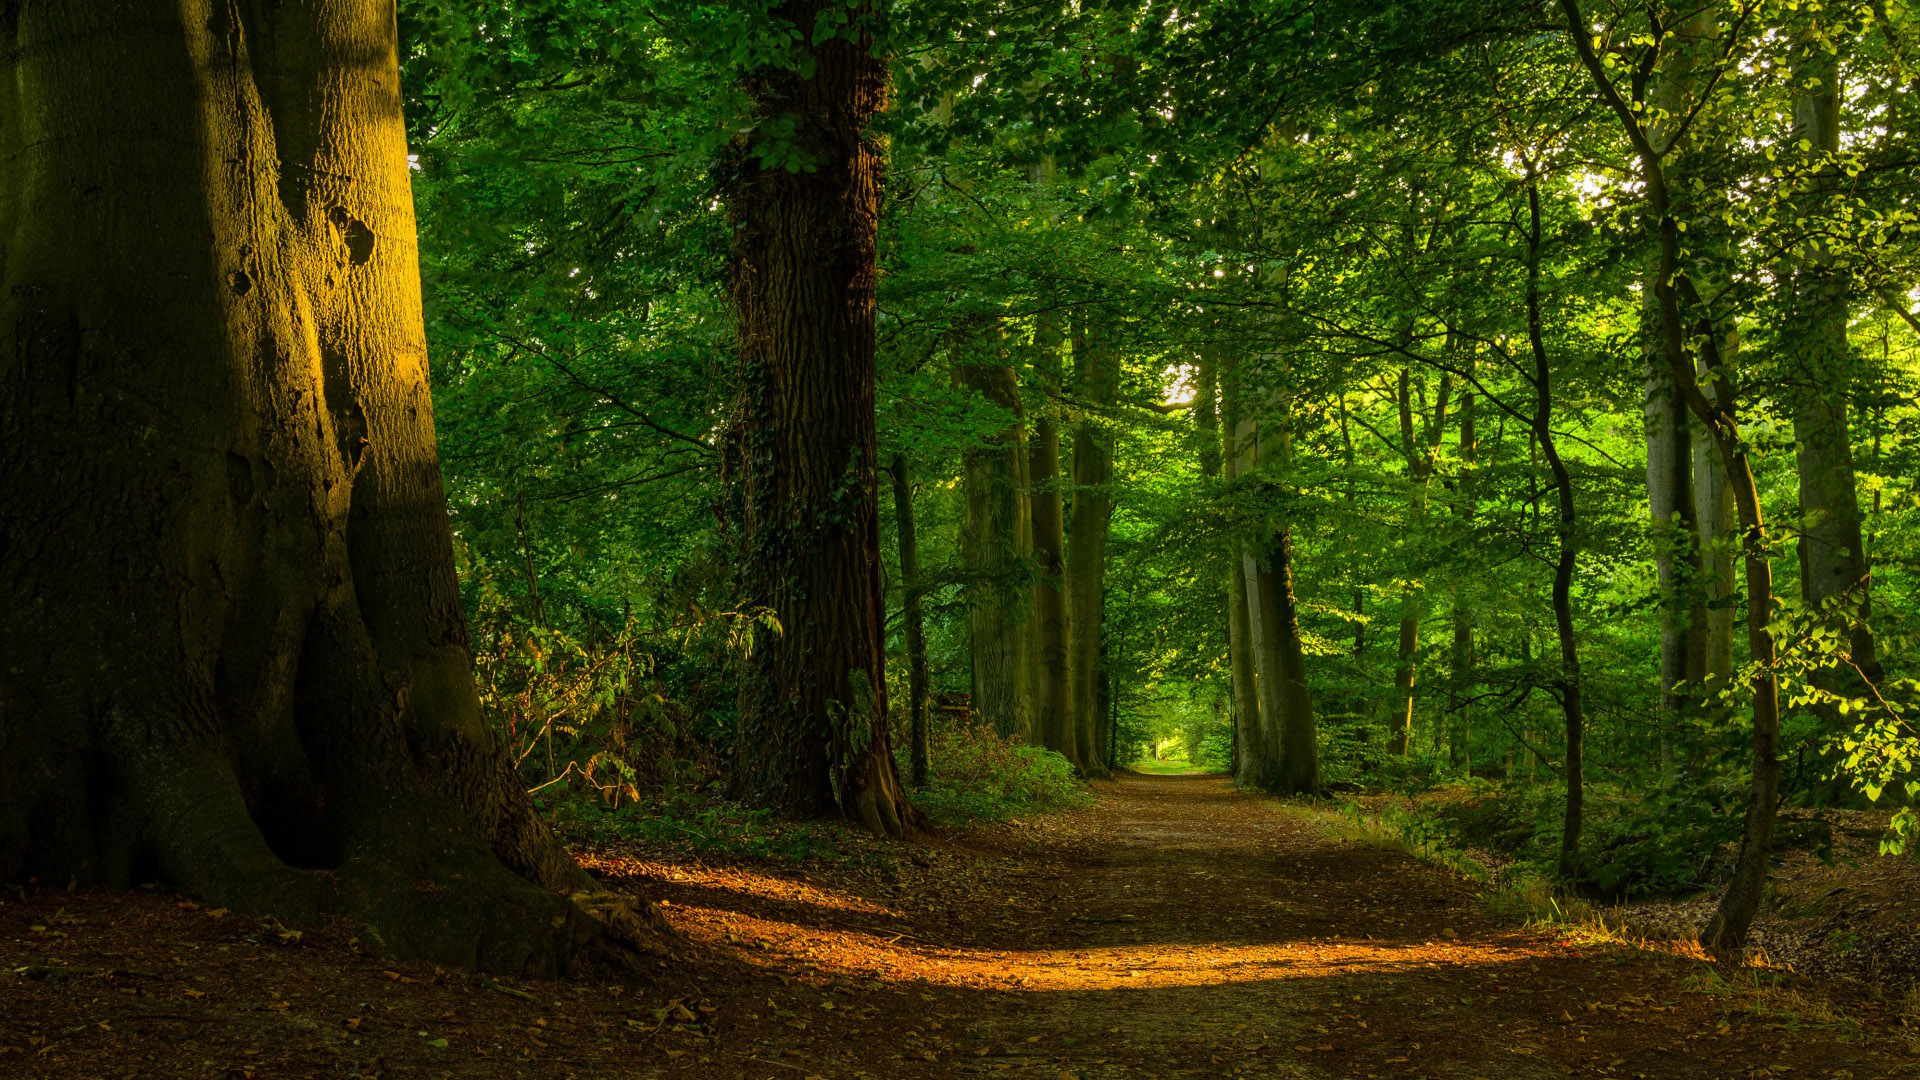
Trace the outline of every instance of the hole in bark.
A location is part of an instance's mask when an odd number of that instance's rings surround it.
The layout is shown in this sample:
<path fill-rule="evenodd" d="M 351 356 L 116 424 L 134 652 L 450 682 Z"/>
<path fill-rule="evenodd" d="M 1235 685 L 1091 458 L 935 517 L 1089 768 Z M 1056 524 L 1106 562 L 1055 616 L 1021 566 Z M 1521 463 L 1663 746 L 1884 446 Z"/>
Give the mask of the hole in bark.
<path fill-rule="evenodd" d="M 243 506 L 251 501 L 254 489 L 250 463 L 247 458 L 235 452 L 229 451 L 227 457 L 230 493 L 235 502 Z"/>
<path fill-rule="evenodd" d="M 296 869 L 337 869 L 344 859 L 341 842 L 327 822 L 324 797 L 317 789 L 301 786 L 308 799 L 299 798 L 295 792 L 272 784 L 266 791 L 248 800 L 249 813 L 270 850 L 287 866 Z"/>
<path fill-rule="evenodd" d="M 354 265 L 361 265 L 370 260 L 375 244 L 375 236 L 366 225 L 357 219 L 343 206 L 335 206 L 328 213 L 329 220 L 340 231 L 348 249 L 349 261 Z"/>

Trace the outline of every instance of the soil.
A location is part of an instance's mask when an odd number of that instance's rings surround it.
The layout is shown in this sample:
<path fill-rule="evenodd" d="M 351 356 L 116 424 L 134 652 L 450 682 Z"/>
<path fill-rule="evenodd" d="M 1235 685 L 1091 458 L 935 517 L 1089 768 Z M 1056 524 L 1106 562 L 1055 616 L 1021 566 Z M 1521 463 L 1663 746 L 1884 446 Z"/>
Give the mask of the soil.
<path fill-rule="evenodd" d="M 629 848 L 581 851 L 581 861 L 610 885 L 658 901 L 685 943 L 650 979 L 617 985 L 494 980 L 379 959 L 341 929 L 301 933 L 201 907 L 159 889 L 126 893 L 38 891 L 0 901 L 0 1077 L 735 1078 L 770 1080 L 989 1077 L 1100 1080 L 1247 1077 L 1461 1078 L 1920 1077 L 1920 1007 L 1778 972 L 1717 968 L 1701 960 L 1512 926 L 1478 899 L 1470 883 L 1398 853 L 1329 835 L 1313 817 L 1206 777 L 1124 777 L 1088 809 L 951 832 L 907 846 L 857 840 L 841 858 L 803 863 L 719 862 Z"/>

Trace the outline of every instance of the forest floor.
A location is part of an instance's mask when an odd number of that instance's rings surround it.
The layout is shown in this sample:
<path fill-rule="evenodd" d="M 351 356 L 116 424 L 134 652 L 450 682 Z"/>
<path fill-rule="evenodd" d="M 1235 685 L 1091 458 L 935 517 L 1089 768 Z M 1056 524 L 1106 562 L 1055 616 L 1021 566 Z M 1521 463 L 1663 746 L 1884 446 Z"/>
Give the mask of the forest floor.
<path fill-rule="evenodd" d="M 1512 925 L 1456 876 L 1389 850 L 1329 834 L 1319 816 L 1234 791 L 1218 778 L 1124 776 L 1088 809 L 954 831 L 908 846 L 858 842 L 836 859 L 719 862 L 629 848 L 582 851 L 582 862 L 612 885 L 657 900 L 685 942 L 650 982 L 617 986 L 494 980 L 378 959 L 328 931 L 293 937 L 274 925 L 207 910 L 161 891 L 45 893 L 0 902 L 0 1077 L 158 1077 L 607 1078 L 1142 1080 L 1149 1078 L 1830 1078 L 1920 1077 L 1920 1013 L 1915 1001 L 1819 987 L 1782 973 L 1717 968 L 1700 960 Z"/>

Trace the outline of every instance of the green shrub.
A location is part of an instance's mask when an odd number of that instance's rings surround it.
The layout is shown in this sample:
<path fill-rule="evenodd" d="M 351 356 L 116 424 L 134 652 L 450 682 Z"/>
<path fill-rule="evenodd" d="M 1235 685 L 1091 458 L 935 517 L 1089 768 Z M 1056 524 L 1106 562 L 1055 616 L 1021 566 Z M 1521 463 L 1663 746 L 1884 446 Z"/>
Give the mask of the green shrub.
<path fill-rule="evenodd" d="M 1089 788 L 1075 777 L 1072 766 L 1058 753 L 1003 738 L 983 726 L 937 728 L 930 732 L 930 777 L 927 784 L 912 791 L 912 802 L 936 822 L 950 824 L 978 820 L 1000 820 L 1021 814 L 1085 806 L 1092 800 Z M 907 769 L 902 751 L 902 775 Z"/>
<path fill-rule="evenodd" d="M 1627 788 L 1611 783 L 1589 783 L 1584 795 L 1581 853 L 1576 884 L 1609 900 L 1692 893 L 1710 884 L 1717 868 L 1713 857 L 1722 845 L 1738 837 L 1740 793 L 1691 775 L 1648 789 Z M 1442 827 L 1455 842 L 1501 853 L 1546 876 L 1557 870 L 1565 796 L 1559 788 L 1510 786 L 1486 797 L 1449 800 L 1437 810 Z"/>

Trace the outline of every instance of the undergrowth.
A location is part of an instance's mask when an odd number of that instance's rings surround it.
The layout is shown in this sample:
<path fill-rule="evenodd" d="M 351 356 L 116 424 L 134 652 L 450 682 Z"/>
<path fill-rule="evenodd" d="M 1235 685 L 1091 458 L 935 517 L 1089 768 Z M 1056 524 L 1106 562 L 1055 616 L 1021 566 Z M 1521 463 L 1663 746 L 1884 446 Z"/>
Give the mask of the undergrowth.
<path fill-rule="evenodd" d="M 1482 886 L 1481 901 L 1495 918 L 1511 923 L 1547 927 L 1588 944 L 1611 944 L 1671 951 L 1670 946 L 1649 940 L 1607 905 L 1573 893 L 1555 882 L 1547 871 L 1532 861 L 1504 859 L 1495 851 L 1468 848 L 1447 818 L 1429 808 L 1410 808 L 1388 805 L 1373 810 L 1353 801 L 1329 806 L 1291 804 L 1288 811 L 1307 817 L 1330 835 L 1405 855 L 1448 870 Z"/>
<path fill-rule="evenodd" d="M 837 857 L 843 852 L 834 828 L 823 823 L 783 821 L 770 811 L 748 808 L 706 792 L 661 792 L 615 806 L 597 798 L 562 794 L 545 806 L 562 836 L 572 842 L 639 841 L 653 847 L 704 855 L 779 860 L 800 860 Z"/>
<path fill-rule="evenodd" d="M 960 824 L 972 821 L 996 821 L 1031 813 L 1083 807 L 1092 801 L 1091 789 L 1075 777 L 1071 764 L 1057 752 L 1029 746 L 998 735 L 985 726 L 951 726 L 930 730 L 930 756 L 935 765 L 927 783 L 911 790 L 912 802 L 938 824 Z M 897 747 L 902 776 L 908 775 L 904 747 Z"/>

